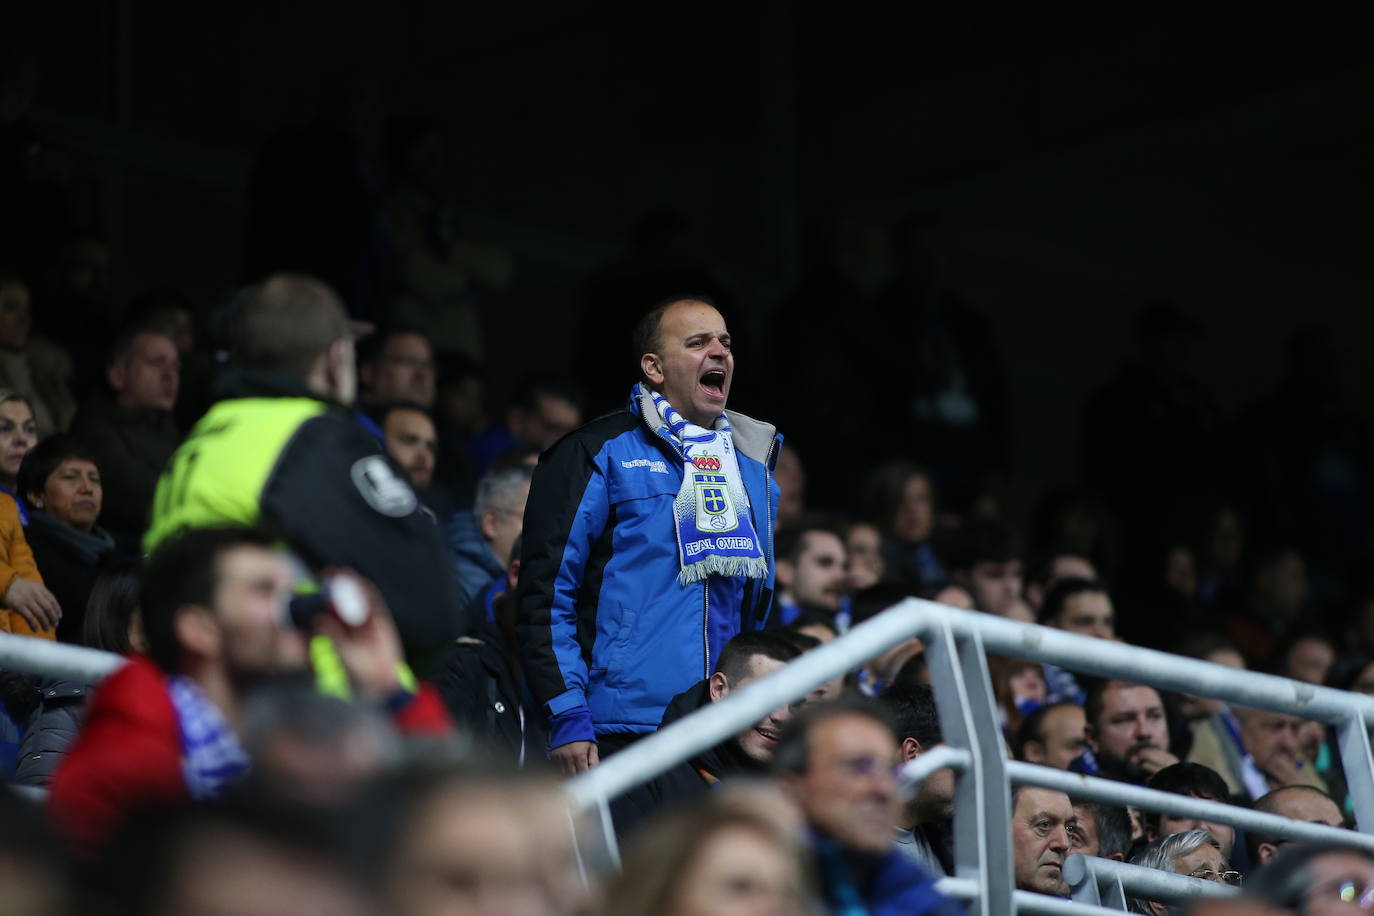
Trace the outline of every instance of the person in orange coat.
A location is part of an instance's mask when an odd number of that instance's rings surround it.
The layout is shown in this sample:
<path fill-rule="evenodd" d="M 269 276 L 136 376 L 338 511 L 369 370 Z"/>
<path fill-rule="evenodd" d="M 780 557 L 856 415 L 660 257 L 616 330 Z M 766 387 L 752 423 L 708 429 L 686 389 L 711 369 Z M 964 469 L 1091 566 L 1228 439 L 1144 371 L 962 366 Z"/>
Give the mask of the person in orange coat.
<path fill-rule="evenodd" d="M 16 502 L 5 494 L 0 494 L 0 608 L 0 631 L 55 640 L 61 610 L 56 599 L 44 584 L 30 548 L 25 539 Z"/>

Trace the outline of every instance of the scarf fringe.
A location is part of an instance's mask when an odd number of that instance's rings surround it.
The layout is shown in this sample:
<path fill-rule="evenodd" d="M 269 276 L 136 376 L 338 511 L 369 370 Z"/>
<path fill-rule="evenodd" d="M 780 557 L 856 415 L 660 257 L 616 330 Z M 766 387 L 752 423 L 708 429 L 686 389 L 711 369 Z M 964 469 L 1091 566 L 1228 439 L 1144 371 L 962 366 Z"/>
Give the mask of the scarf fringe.
<path fill-rule="evenodd" d="M 765 578 L 767 574 L 767 561 L 761 558 L 710 556 L 680 569 L 679 581 L 683 586 L 703 581 L 712 574 L 727 577 L 745 576 L 751 578 Z"/>

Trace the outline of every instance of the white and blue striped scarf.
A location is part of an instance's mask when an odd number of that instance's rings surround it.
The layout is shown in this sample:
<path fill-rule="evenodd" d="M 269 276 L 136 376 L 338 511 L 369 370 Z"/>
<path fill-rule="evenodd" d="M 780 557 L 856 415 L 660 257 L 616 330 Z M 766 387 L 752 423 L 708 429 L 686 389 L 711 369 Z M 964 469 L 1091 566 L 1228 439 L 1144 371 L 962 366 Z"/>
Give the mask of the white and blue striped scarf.
<path fill-rule="evenodd" d="M 704 580 L 709 576 L 765 578 L 768 566 L 751 521 L 750 506 L 735 454 L 730 424 L 724 413 L 717 418 L 711 431 L 687 422 L 662 396 L 642 385 L 635 386 L 635 403 L 644 395 L 649 396 L 685 457 L 684 478 L 674 505 L 680 564 L 679 580 L 683 585 Z"/>
<path fill-rule="evenodd" d="M 248 755 L 218 708 L 191 679 L 184 676 L 172 676 L 167 683 L 177 720 L 180 738 L 182 769 L 190 798 L 198 801 L 216 797 L 223 787 L 237 780 L 247 773 L 250 763 Z"/>

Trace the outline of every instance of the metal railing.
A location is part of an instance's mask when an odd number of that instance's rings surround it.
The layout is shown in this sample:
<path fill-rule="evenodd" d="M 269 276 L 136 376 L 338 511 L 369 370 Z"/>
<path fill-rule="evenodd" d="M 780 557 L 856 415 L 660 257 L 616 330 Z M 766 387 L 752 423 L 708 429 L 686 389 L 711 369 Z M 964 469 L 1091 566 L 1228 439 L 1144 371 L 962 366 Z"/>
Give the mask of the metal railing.
<path fill-rule="evenodd" d="M 116 654 L 95 649 L 56 642 L 49 640 L 0 632 L 0 670 L 42 675 L 89 684 L 97 684 L 127 662 L 125 658 Z"/>
<path fill-rule="evenodd" d="M 925 643 L 927 664 L 947 746 L 908 763 L 904 776 L 919 779 L 945 766 L 955 771 L 955 876 L 939 884 L 949 895 L 968 900 L 976 916 L 1009 916 L 1016 912 L 1079 916 L 1121 911 L 1128 897 L 1155 893 L 1189 896 L 1232 892 L 1222 887 L 1198 889 L 1191 879 L 1125 866 L 1081 865 L 1078 899 L 1068 900 L 1019 891 L 1013 886 L 1009 785 L 1018 783 L 1062 790 L 1077 798 L 1120 804 L 1233 825 L 1289 840 L 1336 839 L 1374 849 L 1374 837 L 1226 805 L 1007 760 L 986 663 L 987 651 L 1047 663 L 1078 672 L 1119 679 L 1300 716 L 1334 725 L 1358 825 L 1361 831 L 1374 831 L 1374 773 L 1368 728 L 1374 724 L 1374 698 L 1226 667 L 909 598 L 778 671 L 637 742 L 568 782 L 574 806 L 601 811 L 604 833 L 614 855 L 614 835 L 609 820 L 609 800 L 755 724 L 767 714 L 915 635 Z"/>

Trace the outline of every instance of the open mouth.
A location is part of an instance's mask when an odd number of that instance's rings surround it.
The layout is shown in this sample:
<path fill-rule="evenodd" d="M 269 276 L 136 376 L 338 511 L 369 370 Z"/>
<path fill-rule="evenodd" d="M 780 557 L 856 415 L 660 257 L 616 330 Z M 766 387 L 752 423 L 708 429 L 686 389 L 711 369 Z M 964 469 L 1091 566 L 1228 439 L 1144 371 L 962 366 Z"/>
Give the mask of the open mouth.
<path fill-rule="evenodd" d="M 700 380 L 700 386 L 708 395 L 715 399 L 723 400 L 725 396 L 724 388 L 726 381 L 726 374 L 724 370 L 718 369 L 712 369 L 703 374 Z"/>
<path fill-rule="evenodd" d="M 779 737 L 779 732 L 771 729 L 761 728 L 756 728 L 755 732 L 769 744 L 775 744 Z"/>

